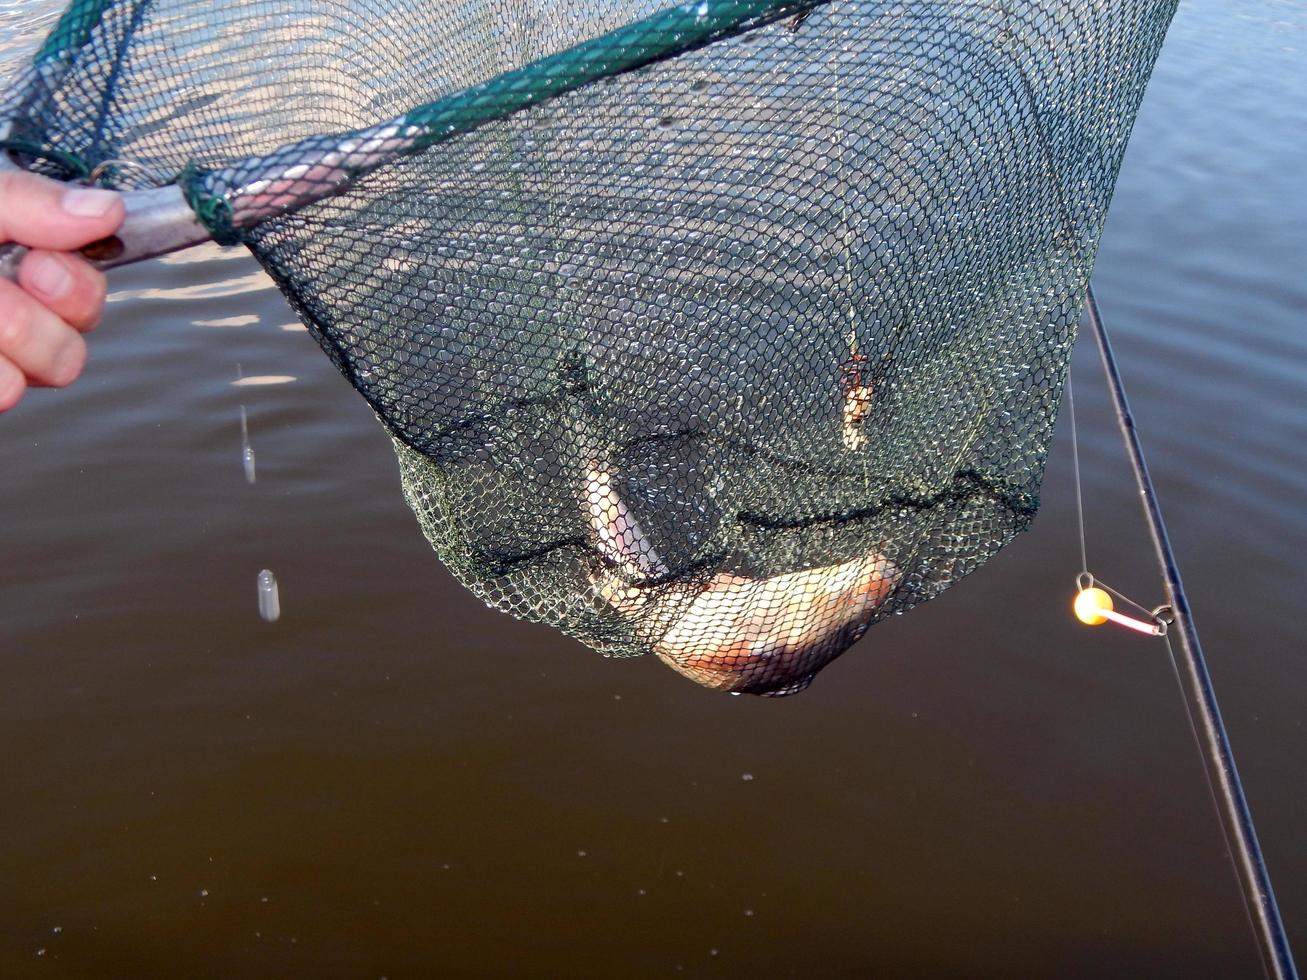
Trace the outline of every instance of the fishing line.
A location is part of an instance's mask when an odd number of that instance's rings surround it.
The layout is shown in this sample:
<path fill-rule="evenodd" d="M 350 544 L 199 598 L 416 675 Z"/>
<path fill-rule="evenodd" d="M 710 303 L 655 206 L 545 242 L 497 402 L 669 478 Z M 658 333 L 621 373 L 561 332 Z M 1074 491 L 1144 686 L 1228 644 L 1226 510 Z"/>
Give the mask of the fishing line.
<path fill-rule="evenodd" d="M 1077 419 L 1071 368 L 1069 364 L 1066 385 L 1070 421 L 1075 494 L 1081 564 L 1081 575 L 1089 575 L 1088 566 L 1079 448 Z"/>
<path fill-rule="evenodd" d="M 1073 608 L 1078 619 L 1089 625 L 1100 625 L 1109 621 L 1147 635 L 1165 636 L 1170 619 L 1168 606 L 1161 606 L 1149 609 L 1089 572 L 1077 421 L 1072 380 L 1069 369 L 1066 384 L 1070 420 L 1078 534 L 1081 562 L 1081 569 L 1076 578 L 1077 592 Z M 1129 617 L 1115 611 L 1112 595 L 1143 613 L 1144 619 Z"/>

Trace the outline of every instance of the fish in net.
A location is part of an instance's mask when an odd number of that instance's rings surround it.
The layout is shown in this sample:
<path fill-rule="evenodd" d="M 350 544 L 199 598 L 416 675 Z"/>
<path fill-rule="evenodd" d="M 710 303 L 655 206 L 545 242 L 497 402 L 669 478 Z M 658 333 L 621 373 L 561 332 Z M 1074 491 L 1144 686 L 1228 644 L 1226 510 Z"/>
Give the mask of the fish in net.
<path fill-rule="evenodd" d="M 906 0 L 825 2 L 612 0 L 576 5 L 481 2 L 77 0 L 0 100 L 0 143 L 24 168 L 182 202 L 150 213 L 183 230 L 143 255 L 206 238 L 249 246 L 342 374 L 367 400 L 395 442 L 405 497 L 443 563 L 490 606 L 559 628 L 608 656 L 654 655 L 712 689 L 779 696 L 800 690 L 879 619 L 934 597 L 983 563 L 1031 522 L 1083 298 L 1126 140 L 1175 5 L 1173 0 Z"/>

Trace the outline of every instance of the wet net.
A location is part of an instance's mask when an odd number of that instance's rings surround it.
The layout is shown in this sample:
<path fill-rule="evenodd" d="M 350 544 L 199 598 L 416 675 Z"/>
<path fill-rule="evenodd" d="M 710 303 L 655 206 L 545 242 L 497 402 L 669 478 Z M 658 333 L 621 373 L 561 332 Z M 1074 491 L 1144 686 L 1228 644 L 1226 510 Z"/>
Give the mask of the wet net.
<path fill-rule="evenodd" d="M 248 244 L 341 372 L 368 401 L 395 440 L 405 495 L 443 563 L 490 606 L 562 629 L 609 656 L 656 654 L 680 672 L 716 689 L 773 695 L 798 691 L 878 620 L 940 594 L 1031 523 L 1086 284 L 1130 128 L 1174 6 L 1172 0 L 983 0 L 813 3 L 627 0 L 574 4 L 377 0 L 360 3 L 84 0 L 71 8 L 0 104 L 9 148 L 34 170 L 126 188 L 177 182 L 217 240 Z"/>

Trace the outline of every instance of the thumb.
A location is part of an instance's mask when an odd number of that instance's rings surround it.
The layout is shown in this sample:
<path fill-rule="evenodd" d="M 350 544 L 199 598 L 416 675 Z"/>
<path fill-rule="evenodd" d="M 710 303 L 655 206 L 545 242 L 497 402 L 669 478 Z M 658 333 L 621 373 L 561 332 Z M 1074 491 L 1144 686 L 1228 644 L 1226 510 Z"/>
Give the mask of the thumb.
<path fill-rule="evenodd" d="M 116 231 L 123 221 L 125 209 L 120 195 L 112 191 L 66 185 L 42 176 L 24 172 L 0 171 L 0 243 L 14 242 L 33 248 L 68 251 L 109 235 Z"/>

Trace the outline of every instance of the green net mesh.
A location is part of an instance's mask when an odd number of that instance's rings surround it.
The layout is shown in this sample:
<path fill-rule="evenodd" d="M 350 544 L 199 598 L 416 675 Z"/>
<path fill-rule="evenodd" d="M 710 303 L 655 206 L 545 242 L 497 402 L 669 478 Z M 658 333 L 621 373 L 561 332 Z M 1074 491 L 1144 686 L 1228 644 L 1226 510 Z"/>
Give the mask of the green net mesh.
<path fill-rule="evenodd" d="M 379 0 L 357 3 L 105 0 L 75 4 L 0 107 L 32 169 L 74 179 L 98 165 L 116 187 L 180 180 L 217 236 L 249 245 L 333 360 L 394 436 L 406 496 L 441 559 L 465 585 L 498 609 L 558 627 L 608 655 L 656 654 L 679 671 L 715 689 L 771 694 L 797 691 L 878 619 L 935 596 L 982 563 L 1031 522 L 1083 295 L 1129 130 L 1175 3 L 1170 0 L 1037 0 L 663 4 L 641 0 L 565 4 Z M 340 192 L 283 214 L 302 200 L 316 182 Z"/>

